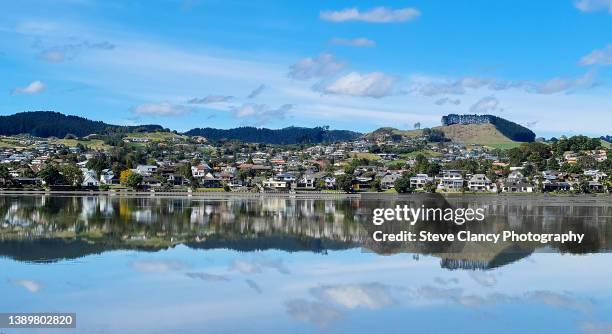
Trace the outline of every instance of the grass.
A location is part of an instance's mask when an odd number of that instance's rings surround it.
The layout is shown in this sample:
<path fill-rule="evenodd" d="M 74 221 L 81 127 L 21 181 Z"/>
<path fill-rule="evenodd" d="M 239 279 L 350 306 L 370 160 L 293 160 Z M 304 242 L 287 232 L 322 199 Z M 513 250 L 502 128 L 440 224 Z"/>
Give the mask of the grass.
<path fill-rule="evenodd" d="M 355 153 L 351 155 L 353 158 L 362 159 L 373 160 L 375 161 L 380 159 L 380 157 L 375 154 L 371 153 Z"/>
<path fill-rule="evenodd" d="M 418 151 L 402 154 L 400 156 L 401 158 L 408 159 L 413 158 L 420 154 L 422 154 L 428 158 L 441 156 L 441 153 L 429 150 L 424 150 L 422 151 Z"/>
<path fill-rule="evenodd" d="M 149 133 L 131 133 L 127 134 L 127 138 L 146 138 L 152 141 L 164 141 L 176 139 L 183 139 L 187 137 L 185 136 L 184 136 L 176 134 L 169 132 L 153 132 Z"/>
<path fill-rule="evenodd" d="M 96 150 L 100 150 L 109 149 L 110 147 L 109 145 L 105 144 L 102 140 L 98 139 L 85 140 L 69 139 L 56 139 L 58 140 L 49 141 L 53 143 L 57 143 L 65 145 L 68 147 L 74 147 L 78 145 L 79 143 L 83 145 Z"/>
<path fill-rule="evenodd" d="M 226 191 L 222 188 L 198 188 L 197 187 L 196 192 L 224 192 Z"/>
<path fill-rule="evenodd" d="M 523 143 L 519 142 L 513 142 L 511 143 L 502 143 L 492 144 L 488 144 L 485 146 L 495 149 L 507 150 L 513 148 L 518 147 Z"/>
<path fill-rule="evenodd" d="M 495 126 L 491 124 L 472 124 L 468 125 L 461 125 L 439 126 L 433 128 L 444 132 L 445 136 L 455 142 L 465 144 L 478 144 L 495 148 L 508 149 L 519 145 L 522 143 L 513 141 L 505 136 L 495 128 Z M 422 130 L 401 130 L 393 128 L 382 128 L 373 132 L 372 134 L 381 133 L 401 135 L 405 137 L 417 137 L 422 136 Z"/>

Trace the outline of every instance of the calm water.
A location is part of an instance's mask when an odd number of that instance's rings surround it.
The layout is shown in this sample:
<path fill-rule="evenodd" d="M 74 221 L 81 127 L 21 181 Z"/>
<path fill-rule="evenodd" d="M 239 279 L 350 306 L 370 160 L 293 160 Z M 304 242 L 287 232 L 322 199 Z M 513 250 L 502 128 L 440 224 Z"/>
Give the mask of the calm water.
<path fill-rule="evenodd" d="M 319 200 L 280 198 L 247 199 L 145 198 L 33 196 L 0 196 L 0 312 L 77 312 L 78 328 L 61 330 L 0 329 L 0 333 L 377 333 L 438 333 L 444 331 L 480 333 L 504 332 L 509 333 L 612 333 L 612 255 L 612 200 L 607 198 L 563 197 L 458 197 L 434 200 L 441 206 L 486 208 L 487 222 L 460 227 L 441 224 L 424 227 L 436 232 L 466 229 L 480 233 L 507 230 L 557 233 L 572 231 L 586 233 L 584 244 L 502 244 L 420 243 L 385 246 L 373 244 L 368 236 L 372 208 L 425 201 L 415 196 L 399 199 Z"/>

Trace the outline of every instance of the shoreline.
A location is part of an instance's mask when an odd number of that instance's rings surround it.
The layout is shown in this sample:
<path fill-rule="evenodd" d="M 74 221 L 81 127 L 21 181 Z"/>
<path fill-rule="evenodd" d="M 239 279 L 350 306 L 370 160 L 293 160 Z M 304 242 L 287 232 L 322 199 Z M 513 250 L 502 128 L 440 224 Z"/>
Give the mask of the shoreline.
<path fill-rule="evenodd" d="M 232 198 L 236 197 L 245 198 L 258 198 L 265 197 L 272 198 L 276 197 L 283 198 L 298 198 L 347 199 L 404 198 L 425 195 L 438 195 L 449 198 L 464 197 L 525 198 L 612 198 L 612 194 L 603 193 L 583 194 L 559 193 L 505 193 L 443 192 L 429 193 L 417 192 L 402 194 L 398 193 L 376 192 L 347 193 L 337 192 L 298 192 L 294 193 L 284 192 L 226 192 L 222 191 L 216 192 L 187 192 L 183 191 L 169 192 L 139 191 L 117 191 L 107 190 L 103 191 L 85 190 L 6 190 L 0 189 L 0 196 L 7 195 L 49 195 L 82 196 L 101 196 L 124 197 L 176 197 L 199 198 Z"/>

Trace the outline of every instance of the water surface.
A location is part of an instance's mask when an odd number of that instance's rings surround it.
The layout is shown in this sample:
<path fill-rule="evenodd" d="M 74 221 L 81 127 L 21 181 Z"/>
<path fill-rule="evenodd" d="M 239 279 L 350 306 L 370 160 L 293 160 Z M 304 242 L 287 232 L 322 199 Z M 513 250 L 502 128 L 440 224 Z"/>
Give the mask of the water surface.
<path fill-rule="evenodd" d="M 485 207 L 488 216 L 484 224 L 457 227 L 445 225 L 421 227 L 443 232 L 464 229 L 482 232 L 506 230 L 559 233 L 578 230 L 586 235 L 584 244 L 532 244 L 475 245 L 462 243 L 408 244 L 390 247 L 373 244 L 368 235 L 372 209 L 423 200 L 419 198 L 307 199 L 286 198 L 226 199 L 81 196 L 0 196 L 0 312 L 77 312 L 78 329 L 52 330 L 58 333 L 373 333 L 439 332 L 446 331 L 481 333 L 504 332 L 609 333 L 612 329 L 612 258 L 609 253 L 612 237 L 612 201 L 606 198 L 574 197 L 538 197 L 458 196 L 444 199 L 443 205 Z M 47 329 L 0 329 L 1 333 L 48 333 Z"/>

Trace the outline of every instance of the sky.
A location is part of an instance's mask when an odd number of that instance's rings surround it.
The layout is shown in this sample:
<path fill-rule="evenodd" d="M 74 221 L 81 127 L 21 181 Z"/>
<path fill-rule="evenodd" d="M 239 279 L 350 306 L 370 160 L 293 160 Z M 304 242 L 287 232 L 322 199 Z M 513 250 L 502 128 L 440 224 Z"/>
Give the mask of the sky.
<path fill-rule="evenodd" d="M 158 124 L 183 132 L 195 127 L 231 128 L 245 125 L 274 128 L 289 126 L 323 126 L 367 132 L 383 126 L 412 129 L 417 122 L 424 126 L 439 126 L 441 116 L 450 113 L 493 114 L 530 127 L 539 136 L 551 137 L 564 134 L 609 135 L 612 113 L 612 0 L 554 0 L 360 1 L 261 1 L 209 0 L 123 1 L 70 0 L 3 2 L 0 17 L 0 115 L 32 110 L 51 110 L 121 125 Z"/>

